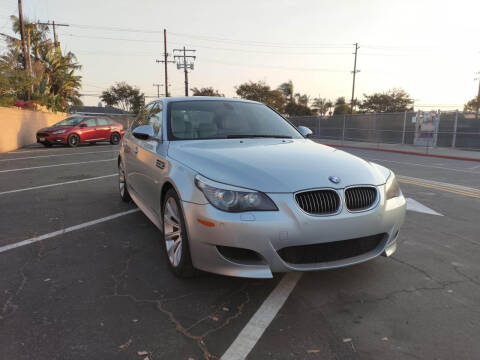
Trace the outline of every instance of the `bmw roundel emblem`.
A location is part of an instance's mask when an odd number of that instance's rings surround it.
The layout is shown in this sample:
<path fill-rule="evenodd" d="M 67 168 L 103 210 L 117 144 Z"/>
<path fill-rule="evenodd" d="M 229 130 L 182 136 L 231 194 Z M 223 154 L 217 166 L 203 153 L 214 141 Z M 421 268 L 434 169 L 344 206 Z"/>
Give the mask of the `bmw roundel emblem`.
<path fill-rule="evenodd" d="M 339 184 L 341 181 L 342 180 L 338 177 L 334 176 L 329 176 L 329 178 L 327 179 L 331 180 L 329 181 L 335 184 Z"/>

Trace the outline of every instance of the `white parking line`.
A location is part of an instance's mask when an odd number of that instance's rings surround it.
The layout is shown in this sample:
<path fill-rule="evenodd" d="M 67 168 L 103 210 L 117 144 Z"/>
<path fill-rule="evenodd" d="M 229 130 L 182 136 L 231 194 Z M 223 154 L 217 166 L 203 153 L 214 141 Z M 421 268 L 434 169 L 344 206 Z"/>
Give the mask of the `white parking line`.
<path fill-rule="evenodd" d="M 66 163 L 50 165 L 39 166 L 33 167 L 21 168 L 5 170 L 0 170 L 0 173 L 2 173 L 20 171 L 35 169 L 45 168 L 62 166 L 75 165 L 83 164 L 100 162 L 111 161 L 117 161 L 116 157 L 113 159 L 98 160 L 88 161 L 69 163 Z"/>
<path fill-rule="evenodd" d="M 108 153 L 115 152 L 119 152 L 119 150 L 107 150 L 109 151 L 104 151 L 86 152 L 70 153 L 62 154 L 44 155 L 25 157 L 16 158 L 4 159 L 0 159 L 0 162 L 7 161 L 21 160 L 30 159 L 43 158 L 50 157 L 69 156 L 80 155 L 89 154 Z"/>
<path fill-rule="evenodd" d="M 0 192 L 0 196 L 2 195 L 20 192 L 31 190 L 35 190 L 38 189 L 51 187 L 64 185 L 69 184 L 96 180 L 110 177 L 117 176 L 117 174 L 109 174 L 111 175 L 107 175 L 89 178 L 64 182 L 51 184 L 44 185 L 32 187 L 19 189 Z"/>
<path fill-rule="evenodd" d="M 382 162 L 386 162 L 395 163 L 399 164 L 416 166 L 428 168 L 434 168 L 443 170 L 447 170 L 451 171 L 468 173 L 479 174 L 479 172 L 469 170 L 457 169 L 449 168 L 442 166 L 434 166 L 415 163 L 407 162 L 403 162 L 391 160 L 381 159 L 376 158 L 364 157 L 364 159 L 372 160 Z"/>
<path fill-rule="evenodd" d="M 0 247 L 0 253 L 17 248 L 28 245 L 50 238 L 54 237 L 77 230 L 78 230 L 100 223 L 104 222 L 139 211 L 140 209 L 137 208 L 126 211 L 118 213 L 105 217 L 94 220 L 77 225 L 69 227 L 53 232 L 42 235 L 21 241 L 16 243 L 6 245 Z"/>
<path fill-rule="evenodd" d="M 302 276 L 302 273 L 287 273 L 253 316 L 224 354 L 220 360 L 244 360 L 248 355 L 283 305 Z"/>
<path fill-rule="evenodd" d="M 57 152 L 57 151 L 69 149 L 64 147 L 52 148 L 36 147 L 38 148 L 33 148 L 36 150 L 23 150 L 19 149 L 5 153 L 8 154 L 14 154 L 29 153 L 36 152 L 34 153 L 45 152 L 49 153 L 52 152 Z M 82 152 L 79 150 L 89 148 L 87 147 L 79 147 L 78 149 L 77 147 L 77 152 Z"/>

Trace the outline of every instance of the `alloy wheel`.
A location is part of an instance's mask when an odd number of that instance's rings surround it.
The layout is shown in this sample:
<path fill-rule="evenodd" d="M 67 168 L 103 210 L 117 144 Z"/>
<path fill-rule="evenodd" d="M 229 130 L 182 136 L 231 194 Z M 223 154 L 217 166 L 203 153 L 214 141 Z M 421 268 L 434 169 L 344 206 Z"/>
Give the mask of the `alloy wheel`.
<path fill-rule="evenodd" d="M 77 146 L 79 142 L 79 139 L 77 135 L 74 134 L 70 136 L 69 141 L 69 145 L 73 147 Z"/>
<path fill-rule="evenodd" d="M 170 197 L 165 203 L 164 214 L 164 223 L 163 227 L 164 231 L 164 237 L 167 254 L 170 262 L 173 267 L 178 267 L 180 263 L 182 256 L 182 226 L 181 219 L 179 215 L 179 211 L 176 202 L 174 198 Z"/>

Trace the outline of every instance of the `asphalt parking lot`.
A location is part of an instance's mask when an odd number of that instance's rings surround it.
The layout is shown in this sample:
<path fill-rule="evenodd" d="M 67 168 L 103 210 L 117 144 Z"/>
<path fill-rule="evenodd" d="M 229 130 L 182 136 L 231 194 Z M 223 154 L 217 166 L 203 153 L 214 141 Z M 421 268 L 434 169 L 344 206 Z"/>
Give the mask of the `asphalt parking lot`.
<path fill-rule="evenodd" d="M 282 280 L 282 273 L 269 280 L 236 279 L 204 273 L 190 280 L 179 280 L 169 272 L 160 247 L 158 229 L 132 204 L 122 203 L 118 194 L 116 171 L 118 146 L 99 145 L 70 148 L 43 148 L 36 145 L 0 155 L 0 359 L 219 359 L 225 353 L 267 298 Z M 480 359 L 480 190 L 480 163 L 362 150 L 348 151 L 391 168 L 400 176 L 402 190 L 410 202 L 405 225 L 402 229 L 399 249 L 392 258 L 379 257 L 369 262 L 344 269 L 303 274 L 283 306 L 250 352 L 247 359 Z"/>

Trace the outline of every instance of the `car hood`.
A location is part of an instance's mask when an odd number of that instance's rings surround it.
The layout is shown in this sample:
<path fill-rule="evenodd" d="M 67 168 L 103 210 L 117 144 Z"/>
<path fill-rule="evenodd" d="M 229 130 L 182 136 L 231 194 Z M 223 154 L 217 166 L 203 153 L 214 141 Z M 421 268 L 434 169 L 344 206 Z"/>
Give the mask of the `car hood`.
<path fill-rule="evenodd" d="M 51 132 L 59 130 L 64 130 L 68 131 L 74 127 L 72 126 L 52 126 L 48 127 L 42 128 L 36 132 Z"/>
<path fill-rule="evenodd" d="M 347 186 L 362 184 L 379 185 L 385 183 L 386 177 L 374 165 L 362 159 L 334 148 L 319 144 L 307 139 L 292 140 L 288 139 L 223 139 L 219 140 L 201 140 L 179 141 L 170 142 L 168 154 L 171 158 L 187 166 L 206 177 L 216 181 L 228 184 L 266 192 L 294 192 L 305 189 L 326 187 L 335 188 L 343 188 Z M 329 176 L 335 176 L 341 179 L 340 184 L 334 184 L 329 180 Z"/>

